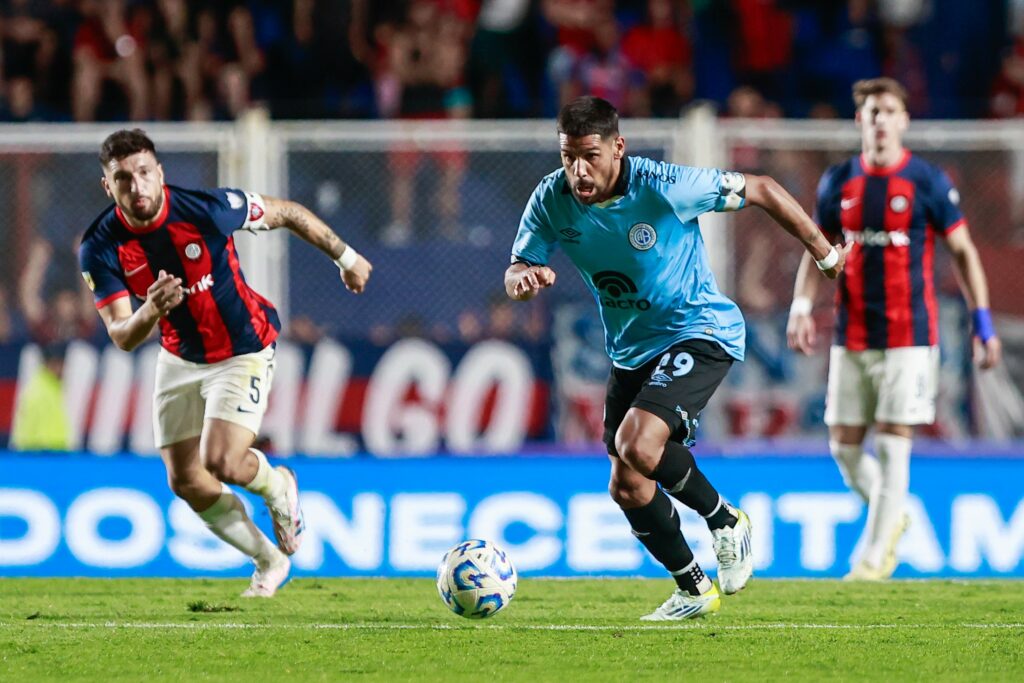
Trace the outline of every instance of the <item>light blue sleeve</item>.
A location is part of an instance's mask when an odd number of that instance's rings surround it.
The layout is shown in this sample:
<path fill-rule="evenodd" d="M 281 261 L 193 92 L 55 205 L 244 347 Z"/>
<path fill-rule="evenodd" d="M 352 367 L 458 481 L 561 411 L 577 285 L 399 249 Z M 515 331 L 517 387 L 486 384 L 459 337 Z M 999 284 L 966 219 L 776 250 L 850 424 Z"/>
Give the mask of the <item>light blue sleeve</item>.
<path fill-rule="evenodd" d="M 553 191 L 550 183 L 542 181 L 534 191 L 523 213 L 517 235 L 512 248 L 512 261 L 525 261 L 537 265 L 546 265 L 552 251 L 557 244 L 546 199 L 550 200 Z"/>
<path fill-rule="evenodd" d="M 682 166 L 674 166 L 676 182 L 665 185 L 665 191 L 668 198 L 680 219 L 687 221 L 707 212 L 735 211 L 745 206 L 745 176 L 741 173 L 709 168 L 702 168 Z"/>

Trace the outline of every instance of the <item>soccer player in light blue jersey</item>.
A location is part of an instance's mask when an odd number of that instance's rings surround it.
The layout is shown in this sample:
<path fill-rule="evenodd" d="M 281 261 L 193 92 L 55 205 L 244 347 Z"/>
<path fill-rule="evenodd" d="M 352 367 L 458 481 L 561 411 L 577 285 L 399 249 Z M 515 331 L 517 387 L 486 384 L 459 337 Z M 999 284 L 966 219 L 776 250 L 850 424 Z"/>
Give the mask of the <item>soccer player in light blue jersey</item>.
<path fill-rule="evenodd" d="M 691 450 L 699 415 L 735 360 L 743 361 L 745 329 L 739 308 L 719 291 L 703 245 L 697 217 L 707 212 L 739 210 L 748 204 L 758 206 L 804 245 L 825 275 L 835 279 L 843 268 L 845 253 L 830 244 L 792 196 L 769 177 L 682 166 L 627 155 L 615 108 L 602 98 L 582 97 L 567 104 L 557 117 L 562 168 L 543 178 L 531 197 L 522 218 L 504 281 L 507 294 L 515 300 L 528 300 L 555 283 L 556 274 L 547 264 L 554 247 L 563 247 L 597 301 L 605 329 L 606 349 L 613 362 L 606 398 L 604 438 L 611 463 L 610 494 L 624 512 L 635 535 L 676 580 L 677 590 L 645 620 L 674 620 L 697 617 L 720 609 L 720 592 L 700 568 L 682 534 L 671 495 L 704 517 L 712 534 L 721 591 L 729 595 L 742 589 L 752 574 L 751 525 L 745 513 L 725 502 L 698 468 Z"/>

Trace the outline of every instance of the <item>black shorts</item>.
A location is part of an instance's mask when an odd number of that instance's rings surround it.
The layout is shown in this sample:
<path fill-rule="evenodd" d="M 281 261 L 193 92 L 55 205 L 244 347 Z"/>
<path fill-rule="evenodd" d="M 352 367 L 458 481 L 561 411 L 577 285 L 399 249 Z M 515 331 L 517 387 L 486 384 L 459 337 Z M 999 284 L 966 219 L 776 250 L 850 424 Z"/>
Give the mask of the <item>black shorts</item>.
<path fill-rule="evenodd" d="M 671 431 L 670 439 L 692 446 L 694 441 L 700 413 L 726 375 L 734 360 L 718 343 L 702 339 L 691 339 L 676 344 L 639 368 L 632 370 L 613 367 L 609 379 L 606 397 L 604 424 L 604 440 L 610 454 L 617 455 L 615 447 L 615 434 L 630 407 L 638 407 L 659 417 L 667 423 Z"/>

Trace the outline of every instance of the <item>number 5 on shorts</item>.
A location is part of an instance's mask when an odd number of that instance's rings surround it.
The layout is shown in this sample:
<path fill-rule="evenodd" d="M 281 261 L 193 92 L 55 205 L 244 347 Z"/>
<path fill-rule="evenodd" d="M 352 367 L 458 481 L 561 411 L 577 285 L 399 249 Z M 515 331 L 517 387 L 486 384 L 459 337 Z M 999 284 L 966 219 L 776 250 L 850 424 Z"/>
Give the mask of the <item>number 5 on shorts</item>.
<path fill-rule="evenodd" d="M 257 376 L 251 376 L 249 398 L 253 403 L 258 405 L 260 400 L 260 378 Z"/>

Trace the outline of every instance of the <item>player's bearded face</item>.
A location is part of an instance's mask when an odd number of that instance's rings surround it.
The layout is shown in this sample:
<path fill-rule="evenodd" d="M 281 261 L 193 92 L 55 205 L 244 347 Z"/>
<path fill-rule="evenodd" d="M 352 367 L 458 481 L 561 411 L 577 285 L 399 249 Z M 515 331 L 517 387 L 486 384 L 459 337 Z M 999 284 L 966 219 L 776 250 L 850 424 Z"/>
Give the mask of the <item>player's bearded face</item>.
<path fill-rule="evenodd" d="M 618 178 L 620 163 L 625 150 L 623 137 L 619 136 L 604 138 L 597 134 L 577 137 L 559 134 L 562 161 L 566 174 L 566 179 L 575 198 L 583 204 L 592 204 L 609 199 Z"/>
<path fill-rule="evenodd" d="M 135 222 L 145 223 L 153 219 L 163 207 L 163 191 L 164 177 L 162 167 L 151 152 L 143 151 L 124 158 L 111 160 L 105 168 L 104 185 L 108 195 L 114 200 L 123 213 Z"/>

